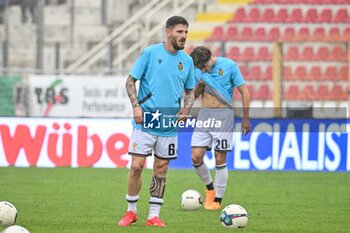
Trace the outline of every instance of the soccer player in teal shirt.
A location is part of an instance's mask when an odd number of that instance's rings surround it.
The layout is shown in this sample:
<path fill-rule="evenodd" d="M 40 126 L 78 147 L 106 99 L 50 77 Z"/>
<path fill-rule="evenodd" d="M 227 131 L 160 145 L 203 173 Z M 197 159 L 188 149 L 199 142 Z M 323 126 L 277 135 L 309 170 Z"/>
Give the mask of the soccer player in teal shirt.
<path fill-rule="evenodd" d="M 174 120 L 181 121 L 185 119 L 189 112 L 194 100 L 193 89 L 195 84 L 194 75 L 194 65 L 191 57 L 183 51 L 187 36 L 189 23 L 183 17 L 177 16 L 173 16 L 168 19 L 166 23 L 166 42 L 157 44 L 145 48 L 138 58 L 129 74 L 126 83 L 127 92 L 133 108 L 133 131 L 130 140 L 129 149 L 129 153 L 132 157 L 130 172 L 128 178 L 128 191 L 126 197 L 128 204 L 128 208 L 126 213 L 118 223 L 118 226 L 129 226 L 137 221 L 137 202 L 139 198 L 139 193 L 141 189 L 141 176 L 146 158 L 154 153 L 154 160 L 153 173 L 150 190 L 150 206 L 149 215 L 145 225 L 150 226 L 155 226 L 162 227 L 166 224 L 159 218 L 160 208 L 163 203 L 163 198 L 169 161 L 177 158 L 177 130 L 174 125 L 170 127 L 162 125 L 162 121 L 167 116 L 171 116 L 169 120 Z M 140 81 L 139 91 L 137 94 L 135 82 Z M 185 90 L 184 105 L 181 109 L 182 97 Z"/>

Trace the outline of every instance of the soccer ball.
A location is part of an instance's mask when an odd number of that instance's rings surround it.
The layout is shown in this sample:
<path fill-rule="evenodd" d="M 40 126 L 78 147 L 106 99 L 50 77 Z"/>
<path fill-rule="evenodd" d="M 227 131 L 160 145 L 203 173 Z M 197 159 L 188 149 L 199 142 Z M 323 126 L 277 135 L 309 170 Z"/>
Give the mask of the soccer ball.
<path fill-rule="evenodd" d="M 190 190 L 186 190 L 181 196 L 180 203 L 182 208 L 186 210 L 196 210 L 200 208 L 202 204 L 202 199 L 201 194 L 197 191 L 193 189 L 188 189 Z"/>
<path fill-rule="evenodd" d="M 233 204 L 226 206 L 222 211 L 220 217 L 220 221 L 223 226 L 233 228 L 242 228 L 247 224 L 248 220 L 248 215 L 246 210 L 241 206 L 237 204 Z"/>
<path fill-rule="evenodd" d="M 15 224 L 17 216 L 17 211 L 14 205 L 10 203 L 5 201 L 1 201 L 0 204 L 0 225 L 4 227 L 6 227 Z"/>
<path fill-rule="evenodd" d="M 1 233 L 31 233 L 28 230 L 21 226 L 16 225 L 12 225 L 14 226 L 11 226 L 2 231 Z"/>

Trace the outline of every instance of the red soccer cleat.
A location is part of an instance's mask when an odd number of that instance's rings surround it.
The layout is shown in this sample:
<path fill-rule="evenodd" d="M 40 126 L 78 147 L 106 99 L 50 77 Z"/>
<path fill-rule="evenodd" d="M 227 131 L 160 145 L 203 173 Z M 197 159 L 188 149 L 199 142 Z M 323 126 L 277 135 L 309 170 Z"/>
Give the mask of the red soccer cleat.
<path fill-rule="evenodd" d="M 146 226 L 151 226 L 164 227 L 166 226 L 164 222 L 157 216 L 156 216 L 151 219 L 147 219 L 146 224 Z"/>
<path fill-rule="evenodd" d="M 126 213 L 120 221 L 118 222 L 118 226 L 129 226 L 135 223 L 136 223 L 137 219 L 137 215 L 132 211 L 130 210 L 126 212 Z"/>

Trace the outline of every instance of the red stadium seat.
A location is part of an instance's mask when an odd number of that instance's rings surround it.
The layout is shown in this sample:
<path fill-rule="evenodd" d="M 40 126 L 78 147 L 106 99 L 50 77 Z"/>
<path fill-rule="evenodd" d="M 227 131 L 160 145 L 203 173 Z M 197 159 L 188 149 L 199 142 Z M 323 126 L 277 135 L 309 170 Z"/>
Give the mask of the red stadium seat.
<path fill-rule="evenodd" d="M 313 87 L 313 85 L 306 85 L 303 89 L 301 95 L 300 94 L 300 99 L 305 100 L 313 100 L 315 99 L 315 95 Z"/>
<path fill-rule="evenodd" d="M 345 29 L 342 37 L 343 41 L 350 41 L 350 27 L 349 27 L 345 28 Z"/>
<path fill-rule="evenodd" d="M 255 98 L 261 100 L 266 100 L 271 99 L 271 95 L 269 87 L 267 84 L 262 84 L 258 89 L 258 90 L 255 95 Z"/>
<path fill-rule="evenodd" d="M 297 47 L 296 46 L 292 46 L 290 47 L 289 47 L 285 55 L 284 56 L 284 60 L 289 61 L 294 61 L 299 60 L 299 52 Z"/>
<path fill-rule="evenodd" d="M 299 98 L 299 89 L 297 85 L 290 85 L 287 90 L 284 94 L 284 99 L 289 100 L 298 100 Z"/>
<path fill-rule="evenodd" d="M 241 8 L 238 8 L 234 15 L 232 20 L 230 21 L 237 22 L 245 22 L 246 20 L 246 16 L 247 18 L 246 14 L 245 9 L 244 7 L 239 7 Z"/>
<path fill-rule="evenodd" d="M 329 52 L 328 47 L 324 46 L 320 46 L 322 47 L 319 47 L 315 57 L 316 60 L 325 61 L 329 59 L 329 54 L 330 56 Z"/>
<path fill-rule="evenodd" d="M 318 22 L 318 14 L 316 9 L 314 8 L 309 8 L 306 13 L 304 20 L 304 22 L 311 23 Z"/>
<path fill-rule="evenodd" d="M 330 95 L 330 99 L 335 100 L 346 100 L 347 98 L 347 94 L 344 90 L 341 85 L 334 84 L 331 90 Z"/>
<path fill-rule="evenodd" d="M 337 70 L 336 66 L 328 66 L 325 71 L 321 78 L 323 80 L 333 80 L 337 79 Z"/>
<path fill-rule="evenodd" d="M 269 32 L 267 36 L 267 41 L 277 41 L 279 39 L 280 35 L 280 31 L 278 27 L 272 27 Z"/>
<path fill-rule="evenodd" d="M 308 46 L 304 47 L 304 48 L 301 54 L 300 55 L 300 60 L 307 61 L 314 60 L 314 54 L 313 47 L 309 46 Z"/>
<path fill-rule="evenodd" d="M 256 56 L 255 60 L 260 61 L 272 61 L 272 55 L 269 51 L 268 47 L 260 47 Z"/>
<path fill-rule="evenodd" d="M 261 22 L 275 22 L 275 18 L 274 9 L 272 8 L 266 8 L 264 12 L 261 17 Z"/>
<path fill-rule="evenodd" d="M 272 80 L 273 71 L 272 70 L 272 66 L 268 66 L 265 71 L 265 72 L 261 74 L 261 80 Z"/>
<path fill-rule="evenodd" d="M 230 26 L 228 29 L 227 33 L 225 37 L 225 41 L 237 40 L 238 36 L 238 31 L 236 27 L 234 26 Z"/>
<path fill-rule="evenodd" d="M 331 23 L 333 19 L 332 14 L 332 10 L 329 8 L 325 8 L 325 10 L 324 8 L 320 14 L 318 21 L 320 23 Z"/>
<path fill-rule="evenodd" d="M 339 41 L 341 40 L 341 36 L 340 32 L 339 27 L 332 27 L 331 29 L 330 27 L 329 33 L 327 37 L 327 41 Z"/>
<path fill-rule="evenodd" d="M 309 40 L 310 35 L 309 28 L 307 27 L 304 27 L 300 28 L 298 35 L 295 37 L 295 41 L 305 41 Z"/>
<path fill-rule="evenodd" d="M 303 17 L 302 10 L 299 8 L 294 8 L 288 18 L 286 22 L 291 23 L 298 23 L 303 22 Z"/>
<path fill-rule="evenodd" d="M 224 39 L 224 30 L 222 26 L 218 26 L 216 27 L 215 27 L 211 35 L 207 40 L 212 41 L 223 41 Z"/>
<path fill-rule="evenodd" d="M 309 40 L 312 41 L 321 41 L 325 40 L 325 31 L 324 27 L 317 27 L 314 31 L 314 33 L 310 36 Z"/>
<path fill-rule="evenodd" d="M 255 56 L 253 47 L 246 47 L 243 52 L 241 56 L 241 59 L 244 61 L 251 61 L 255 59 Z"/>
<path fill-rule="evenodd" d="M 275 17 L 275 22 L 282 23 L 286 22 L 288 18 L 288 13 L 286 8 L 280 8 Z"/>
<path fill-rule="evenodd" d="M 312 66 L 308 76 L 307 79 L 310 80 L 320 80 L 322 75 L 321 68 L 320 66 Z"/>
<path fill-rule="evenodd" d="M 258 27 L 255 31 L 255 32 L 253 37 L 255 41 L 265 41 L 267 40 L 265 28 L 263 27 Z"/>
<path fill-rule="evenodd" d="M 337 80 L 348 80 L 348 66 L 343 66 L 338 70 L 340 70 L 337 76 Z"/>
<path fill-rule="evenodd" d="M 343 48 L 343 46 L 337 46 L 333 47 L 333 48 L 331 52 L 330 59 L 330 60 L 339 61 L 346 61 L 348 60 L 347 56 L 346 49 Z"/>
<path fill-rule="evenodd" d="M 304 66 L 297 66 L 296 69 L 294 76 L 294 79 L 304 80 L 306 78 L 307 74 L 306 67 Z"/>
<path fill-rule="evenodd" d="M 319 100 L 328 100 L 329 98 L 329 93 L 328 86 L 326 85 L 319 85 L 316 92 L 316 99 Z"/>
<path fill-rule="evenodd" d="M 259 22 L 260 20 L 260 9 L 258 8 L 251 8 L 251 10 L 250 10 L 246 21 L 249 22 Z"/>
<path fill-rule="evenodd" d="M 235 61 L 239 61 L 241 60 L 240 51 L 239 47 L 238 47 L 235 46 L 231 47 L 228 54 L 227 53 L 227 57 Z"/>
<path fill-rule="evenodd" d="M 333 20 L 333 23 L 345 23 L 350 22 L 349 16 L 348 15 L 347 8 L 344 9 L 342 8 L 337 11 L 335 16 Z"/>
<path fill-rule="evenodd" d="M 251 41 L 253 38 L 253 31 L 251 27 L 245 27 L 242 29 L 241 36 L 238 38 L 242 41 L 248 41 L 246 40 Z"/>
<path fill-rule="evenodd" d="M 293 79 L 292 72 L 292 68 L 290 66 L 286 66 L 284 67 L 283 68 L 283 79 L 286 80 L 291 80 Z"/>
<path fill-rule="evenodd" d="M 240 71 L 245 80 L 247 80 L 247 77 L 246 79 L 248 72 L 247 67 L 245 66 L 239 66 Z"/>
<path fill-rule="evenodd" d="M 250 80 L 260 80 L 261 74 L 261 67 L 259 66 L 252 66 L 250 69 L 250 71 L 247 76 L 247 79 Z"/>
<path fill-rule="evenodd" d="M 285 29 L 284 34 L 281 39 L 283 41 L 294 41 L 295 39 L 295 31 L 294 27 L 289 27 Z"/>

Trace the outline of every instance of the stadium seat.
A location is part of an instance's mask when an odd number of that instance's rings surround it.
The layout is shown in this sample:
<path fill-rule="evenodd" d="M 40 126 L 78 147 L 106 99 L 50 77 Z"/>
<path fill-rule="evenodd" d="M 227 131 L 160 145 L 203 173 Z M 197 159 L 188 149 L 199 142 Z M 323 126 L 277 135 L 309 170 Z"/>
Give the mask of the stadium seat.
<path fill-rule="evenodd" d="M 314 54 L 313 47 L 311 46 L 308 46 L 304 47 L 304 48 L 301 54 L 300 55 L 299 59 L 303 61 L 307 61 L 314 60 Z"/>
<path fill-rule="evenodd" d="M 230 26 L 227 31 L 226 35 L 225 36 L 225 41 L 228 41 L 237 40 L 238 36 L 238 32 L 237 27 L 233 26 Z"/>
<path fill-rule="evenodd" d="M 347 98 L 347 94 L 344 90 L 341 85 L 334 84 L 331 90 L 330 95 L 330 99 L 335 100 L 346 100 Z"/>
<path fill-rule="evenodd" d="M 223 41 L 224 39 L 224 30 L 222 26 L 218 26 L 216 27 L 215 27 L 211 35 L 207 40 L 210 41 Z"/>
<path fill-rule="evenodd" d="M 272 27 L 269 32 L 267 36 L 267 41 L 277 41 L 279 39 L 280 35 L 280 31 L 278 27 Z"/>
<path fill-rule="evenodd" d="M 260 80 L 261 76 L 261 67 L 259 66 L 252 66 L 246 77 L 247 77 L 247 80 Z"/>
<path fill-rule="evenodd" d="M 234 15 L 232 20 L 230 21 L 235 22 L 245 22 L 246 20 L 246 15 L 245 8 L 243 7 L 239 7 L 241 8 L 238 8 Z"/>
<path fill-rule="evenodd" d="M 321 68 L 320 66 L 312 66 L 310 71 L 308 75 L 307 74 L 307 79 L 310 80 L 320 80 L 322 75 Z"/>
<path fill-rule="evenodd" d="M 269 87 L 267 84 L 263 84 L 261 85 L 260 85 L 255 95 L 255 98 L 261 100 L 266 100 L 271 99 L 272 96 L 271 95 Z"/>
<path fill-rule="evenodd" d="M 315 93 L 316 98 L 314 99 L 321 100 L 328 100 L 329 98 L 329 93 L 328 86 L 326 85 L 319 85 L 317 88 L 316 95 Z"/>
<path fill-rule="evenodd" d="M 295 39 L 295 31 L 294 27 L 289 27 L 287 28 L 286 28 L 283 35 L 281 39 L 283 41 L 294 41 Z"/>
<path fill-rule="evenodd" d="M 340 8 L 342 9 L 338 9 L 338 11 L 337 11 L 333 20 L 333 23 L 346 23 L 350 22 L 350 21 L 347 10 L 349 9 L 346 8 Z"/>
<path fill-rule="evenodd" d="M 270 53 L 268 47 L 260 47 L 256 56 L 255 60 L 260 61 L 272 61 L 272 53 Z"/>
<path fill-rule="evenodd" d="M 348 28 L 345 28 L 342 38 L 342 40 L 348 42 L 346 41 L 350 41 L 350 27 L 346 27 Z"/>
<path fill-rule="evenodd" d="M 339 72 L 337 76 L 337 80 L 348 80 L 348 66 L 341 66 L 339 70 Z"/>
<path fill-rule="evenodd" d="M 330 8 L 326 8 L 322 10 L 319 16 L 318 21 L 320 23 L 331 23 L 333 19 L 332 14 L 332 10 Z"/>
<path fill-rule="evenodd" d="M 303 22 L 303 17 L 302 10 L 299 8 L 294 8 L 289 16 L 286 21 L 286 22 L 291 23 L 298 23 Z"/>
<path fill-rule="evenodd" d="M 249 46 L 245 48 L 241 56 L 241 60 L 246 61 L 251 61 L 255 60 L 255 57 L 254 48 Z"/>
<path fill-rule="evenodd" d="M 328 66 L 325 71 L 323 75 L 321 77 L 322 80 L 333 80 L 337 79 L 337 70 L 336 66 Z"/>
<path fill-rule="evenodd" d="M 284 66 L 283 69 L 283 79 L 286 80 L 293 80 L 292 72 L 292 68 L 289 66 Z"/>
<path fill-rule="evenodd" d="M 270 8 L 266 8 L 261 17 L 261 22 L 275 22 L 275 16 L 274 9 L 269 7 Z"/>
<path fill-rule="evenodd" d="M 255 31 L 253 37 L 254 40 L 257 41 L 266 41 L 267 39 L 266 35 L 266 31 L 264 27 L 258 27 Z"/>
<path fill-rule="evenodd" d="M 231 47 L 228 54 L 227 53 L 227 57 L 235 61 L 239 61 L 241 60 L 240 51 L 239 47 L 235 46 L 234 46 L 232 47 Z"/>
<path fill-rule="evenodd" d="M 330 56 L 330 60 L 337 61 L 346 61 L 348 60 L 347 56 L 346 49 L 343 48 L 343 46 L 334 46 L 332 50 Z"/>
<path fill-rule="evenodd" d="M 275 21 L 274 19 L 275 22 L 284 23 L 287 21 L 288 17 L 288 13 L 286 8 L 280 8 L 277 13 L 275 17 Z"/>
<path fill-rule="evenodd" d="M 314 8 L 309 8 L 306 13 L 304 18 L 304 22 L 309 23 L 313 23 L 318 22 L 318 14 L 316 9 Z"/>
<path fill-rule="evenodd" d="M 267 80 L 272 80 L 273 70 L 272 71 L 272 66 L 268 66 L 265 71 L 266 72 L 262 73 L 260 78 L 262 78 L 260 79 L 264 81 Z"/>
<path fill-rule="evenodd" d="M 304 27 L 300 28 L 300 29 L 294 40 L 296 41 L 300 41 L 303 42 L 309 40 L 310 35 L 309 28 L 307 27 Z"/>
<path fill-rule="evenodd" d="M 330 56 L 329 52 L 328 47 L 324 46 L 320 46 L 317 51 L 316 55 L 315 56 L 315 60 L 324 61 L 329 60 L 329 54 Z"/>
<path fill-rule="evenodd" d="M 295 46 L 291 46 L 291 48 L 290 46 L 284 56 L 284 60 L 289 61 L 294 61 L 299 60 L 299 52 L 297 47 Z"/>
<path fill-rule="evenodd" d="M 300 99 L 305 100 L 313 100 L 315 99 L 315 95 L 313 85 L 305 85 L 301 93 L 300 94 Z"/>
<path fill-rule="evenodd" d="M 307 71 L 305 66 L 297 66 L 294 74 L 294 79 L 302 80 L 306 80 L 305 79 L 307 75 Z"/>
<path fill-rule="evenodd" d="M 251 27 L 248 26 L 243 28 L 239 37 L 239 40 L 244 41 L 249 41 L 253 40 L 253 31 Z"/>
<path fill-rule="evenodd" d="M 247 19 L 246 17 L 246 22 L 259 22 L 260 20 L 260 9 L 258 8 L 253 7 L 255 8 L 251 8 L 249 12 Z"/>
<path fill-rule="evenodd" d="M 298 100 L 299 98 L 299 89 L 297 85 L 290 85 L 284 94 L 284 99 L 289 100 Z"/>
<path fill-rule="evenodd" d="M 321 41 L 325 40 L 325 31 L 324 27 L 319 27 L 315 28 L 315 29 L 313 33 L 309 38 L 310 41 Z"/>
<path fill-rule="evenodd" d="M 244 79 L 247 80 L 248 71 L 246 66 L 239 66 L 240 71 Z"/>
<path fill-rule="evenodd" d="M 341 36 L 340 32 L 339 27 L 331 27 L 329 31 L 328 38 L 327 36 L 327 41 L 339 41 L 341 40 Z"/>

